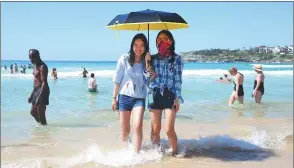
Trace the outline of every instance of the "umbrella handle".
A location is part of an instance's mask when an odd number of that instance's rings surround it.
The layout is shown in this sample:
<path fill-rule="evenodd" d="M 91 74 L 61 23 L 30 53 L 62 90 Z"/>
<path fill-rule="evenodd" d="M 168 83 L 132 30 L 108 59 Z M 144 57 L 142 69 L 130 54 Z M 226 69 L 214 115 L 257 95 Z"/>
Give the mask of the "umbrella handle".
<path fill-rule="evenodd" d="M 118 40 L 118 34 L 115 28 L 113 30 L 115 34 L 116 39 Z"/>
<path fill-rule="evenodd" d="M 150 67 L 150 60 L 147 60 L 146 69 L 149 69 Z"/>
<path fill-rule="evenodd" d="M 151 56 L 149 52 L 147 52 L 145 56 L 145 67 L 148 71 L 150 68 Z M 148 57 L 148 58 L 147 59 L 147 57 Z"/>

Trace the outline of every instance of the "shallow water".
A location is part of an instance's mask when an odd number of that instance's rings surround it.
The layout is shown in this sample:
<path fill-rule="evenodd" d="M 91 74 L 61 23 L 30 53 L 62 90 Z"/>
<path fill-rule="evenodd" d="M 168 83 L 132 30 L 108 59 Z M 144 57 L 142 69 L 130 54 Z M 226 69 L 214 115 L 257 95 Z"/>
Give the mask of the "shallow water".
<path fill-rule="evenodd" d="M 179 156 L 175 158 L 168 157 L 168 144 L 163 127 L 162 136 L 162 142 L 166 149 L 165 153 L 160 152 L 157 148 L 151 145 L 149 140 L 150 124 L 148 110 L 144 115 L 144 140 L 142 153 L 138 156 L 132 154 L 131 146 L 127 149 L 119 140 L 118 114 L 110 110 L 113 85 L 111 81 L 116 64 L 115 62 L 48 62 L 49 69 L 57 68 L 59 78 L 56 82 L 49 76 L 48 80 L 51 92 L 50 97 L 50 104 L 46 110 L 48 127 L 38 126 L 30 115 L 30 106 L 27 102 L 27 98 L 32 89 L 33 80 L 31 70 L 27 70 L 27 74 L 10 74 L 7 70 L 1 69 L 1 167 L 119 167 L 123 166 L 154 167 L 181 165 L 188 168 L 196 162 L 201 167 L 227 167 L 222 162 L 249 162 L 262 161 L 266 164 L 277 163 L 282 160 L 275 160 L 274 154 L 289 150 L 292 144 L 293 136 L 293 65 L 279 64 L 269 64 L 263 65 L 265 70 L 265 93 L 263 97 L 263 105 L 259 106 L 255 105 L 251 96 L 255 73 L 251 68 L 251 64 L 240 63 L 228 64 L 206 63 L 186 63 L 184 70 L 182 92 L 185 101 L 177 115 L 177 123 L 176 128 L 178 133 L 180 150 Z M 245 107 L 240 109 L 237 102 L 233 109 L 227 106 L 229 97 L 233 89 L 233 85 L 229 84 L 217 83 L 216 80 L 232 66 L 236 66 L 245 76 L 244 86 L 245 94 Z M 90 95 L 87 91 L 87 79 L 80 78 L 81 66 L 86 67 L 90 73 L 95 72 L 99 93 Z M 2 61 L 0 65 L 9 65 L 15 62 L 22 64 L 28 64 L 28 62 L 18 61 Z M 285 153 L 281 159 L 287 159 L 289 153 Z M 284 167 L 290 167 L 289 163 Z M 257 164 L 252 167 L 261 166 Z"/>

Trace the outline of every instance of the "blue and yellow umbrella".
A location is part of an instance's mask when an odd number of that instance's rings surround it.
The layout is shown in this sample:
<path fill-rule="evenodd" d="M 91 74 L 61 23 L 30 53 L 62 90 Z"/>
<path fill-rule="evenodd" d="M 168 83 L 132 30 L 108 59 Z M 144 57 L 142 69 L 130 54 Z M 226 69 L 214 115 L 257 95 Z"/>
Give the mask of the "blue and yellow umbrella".
<path fill-rule="evenodd" d="M 118 30 L 128 30 L 137 31 L 148 30 L 148 43 L 149 41 L 149 30 L 171 30 L 175 29 L 188 28 L 188 24 L 181 16 L 176 13 L 173 13 L 158 11 L 146 9 L 148 10 L 133 12 L 126 14 L 117 15 L 106 27 L 111 29 L 115 31 Z"/>

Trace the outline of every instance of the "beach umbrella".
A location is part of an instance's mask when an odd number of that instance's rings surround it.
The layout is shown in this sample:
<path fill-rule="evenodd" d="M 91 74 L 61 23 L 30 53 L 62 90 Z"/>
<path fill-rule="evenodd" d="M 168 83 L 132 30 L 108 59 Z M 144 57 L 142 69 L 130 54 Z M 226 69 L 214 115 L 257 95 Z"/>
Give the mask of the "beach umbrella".
<path fill-rule="evenodd" d="M 149 30 L 171 30 L 176 29 L 187 28 L 189 27 L 187 22 L 179 15 L 177 13 L 173 13 L 160 11 L 151 10 L 147 9 L 147 10 L 138 11 L 134 12 L 131 12 L 127 14 L 121 14 L 116 16 L 106 27 L 111 29 L 115 31 L 118 30 L 128 30 L 137 31 L 148 30 L 148 44 L 149 42 Z"/>

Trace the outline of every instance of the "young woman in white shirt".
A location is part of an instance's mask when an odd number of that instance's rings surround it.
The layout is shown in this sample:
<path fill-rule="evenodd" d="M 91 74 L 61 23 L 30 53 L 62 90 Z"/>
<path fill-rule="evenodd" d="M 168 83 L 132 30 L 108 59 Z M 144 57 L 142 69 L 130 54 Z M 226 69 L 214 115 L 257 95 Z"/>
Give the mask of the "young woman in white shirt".
<path fill-rule="evenodd" d="M 114 85 L 113 95 L 112 108 L 115 112 L 118 108 L 119 113 L 121 132 L 121 136 L 122 140 L 126 142 L 130 132 L 130 119 L 132 113 L 133 139 L 134 152 L 138 153 L 141 147 L 143 135 L 143 119 L 145 108 L 145 100 L 147 93 L 147 84 L 150 82 L 144 77 L 145 61 L 145 56 L 149 49 L 147 39 L 144 34 L 138 34 L 133 37 L 130 48 L 129 54 L 122 55 L 119 59 L 117 63 L 116 73 L 113 80 L 115 84 Z M 153 79 L 155 75 L 152 71 L 150 71 L 151 79 Z"/>

